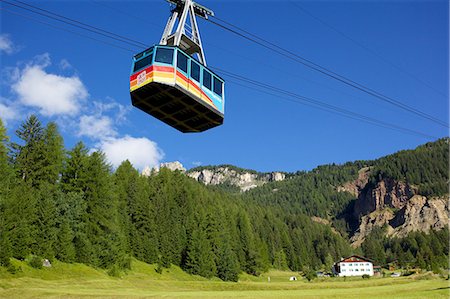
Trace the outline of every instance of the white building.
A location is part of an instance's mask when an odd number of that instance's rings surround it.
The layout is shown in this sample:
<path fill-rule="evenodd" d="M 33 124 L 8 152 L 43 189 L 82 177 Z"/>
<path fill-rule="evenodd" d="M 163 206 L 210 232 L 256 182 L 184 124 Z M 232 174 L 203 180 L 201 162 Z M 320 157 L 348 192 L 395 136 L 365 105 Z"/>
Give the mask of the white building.
<path fill-rule="evenodd" d="M 355 255 L 345 258 L 341 259 L 340 261 L 335 263 L 332 270 L 335 275 L 343 277 L 344 276 L 361 276 L 365 274 L 372 276 L 374 275 L 373 266 L 373 262 L 367 258 Z"/>

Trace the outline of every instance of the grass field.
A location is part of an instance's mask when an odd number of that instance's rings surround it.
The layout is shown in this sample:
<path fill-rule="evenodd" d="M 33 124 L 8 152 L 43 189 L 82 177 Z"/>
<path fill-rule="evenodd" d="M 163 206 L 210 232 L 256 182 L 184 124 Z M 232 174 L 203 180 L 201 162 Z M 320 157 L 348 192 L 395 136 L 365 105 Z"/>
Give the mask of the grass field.
<path fill-rule="evenodd" d="M 132 270 L 125 274 L 120 278 L 114 278 L 107 275 L 105 271 L 95 269 L 79 264 L 67 264 L 55 262 L 51 268 L 45 268 L 40 270 L 34 269 L 22 262 L 14 261 L 15 265 L 21 267 L 22 271 L 14 275 L 8 273 L 5 269 L 0 267 L 0 298 L 113 298 L 178 298 L 182 297 L 195 298 L 370 298 L 450 298 L 449 281 L 430 274 L 396 278 L 373 278 L 366 280 L 359 278 L 323 278 L 310 282 L 303 279 L 296 281 L 289 281 L 289 277 L 294 275 L 298 277 L 298 273 L 282 271 L 271 271 L 258 277 L 243 275 L 238 283 L 224 282 L 217 279 L 210 280 L 197 276 L 190 275 L 175 266 L 164 270 L 162 274 L 156 273 L 154 266 L 136 261 L 132 262 Z"/>

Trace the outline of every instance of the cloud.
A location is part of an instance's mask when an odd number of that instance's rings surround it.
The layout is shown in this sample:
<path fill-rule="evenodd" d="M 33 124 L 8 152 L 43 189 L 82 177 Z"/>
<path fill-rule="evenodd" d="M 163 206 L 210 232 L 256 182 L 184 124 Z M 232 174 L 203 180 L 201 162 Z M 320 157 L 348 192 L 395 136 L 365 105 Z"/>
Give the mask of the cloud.
<path fill-rule="evenodd" d="M 152 167 L 159 165 L 161 160 L 164 156 L 163 152 L 156 143 L 144 137 L 140 138 L 136 138 L 126 135 L 125 137 L 119 138 L 112 138 L 103 140 L 100 144 L 100 148 L 105 154 L 107 158 L 114 167 L 118 167 L 122 162 L 128 159 L 133 165 L 135 167 L 142 170 L 147 166 Z"/>
<path fill-rule="evenodd" d="M 69 60 L 63 59 L 62 59 L 59 64 L 59 67 L 63 70 L 67 70 L 72 69 L 72 65 L 67 61 Z"/>
<path fill-rule="evenodd" d="M 131 106 L 125 106 L 116 102 L 113 98 L 109 97 L 107 97 L 105 102 L 94 101 L 94 106 L 97 113 L 102 114 L 106 112 L 111 112 L 111 111 L 115 112 L 114 118 L 115 122 L 122 123 L 126 121 L 126 115 L 130 112 L 131 108 Z"/>
<path fill-rule="evenodd" d="M 84 115 L 79 118 L 79 129 L 78 136 L 86 136 L 96 140 L 101 140 L 107 138 L 116 136 L 117 134 L 112 121 L 108 116 L 104 116 Z"/>
<path fill-rule="evenodd" d="M 15 48 L 12 41 L 11 40 L 7 34 L 0 34 L 0 53 L 5 52 L 3 53 L 10 54 L 11 54 L 15 52 Z"/>
<path fill-rule="evenodd" d="M 196 161 L 192 162 L 192 166 L 193 165 L 196 167 L 201 166 L 203 163 L 199 161 Z"/>
<path fill-rule="evenodd" d="M 33 64 L 27 66 L 21 71 L 18 79 L 12 86 L 13 91 L 17 94 L 21 103 L 25 105 L 38 108 L 40 113 L 45 116 L 66 115 L 75 115 L 80 111 L 81 101 L 87 98 L 88 93 L 84 85 L 79 78 L 75 76 L 71 77 L 65 77 L 45 72 L 45 68 L 50 65 L 50 58 L 48 54 L 44 54 L 39 56 L 35 57 Z"/>
<path fill-rule="evenodd" d="M 17 120 L 19 117 L 19 113 L 18 108 L 8 104 L 9 103 L 2 103 L 4 99 L 0 98 L 0 117 L 6 126 L 7 122 L 13 120 Z"/>

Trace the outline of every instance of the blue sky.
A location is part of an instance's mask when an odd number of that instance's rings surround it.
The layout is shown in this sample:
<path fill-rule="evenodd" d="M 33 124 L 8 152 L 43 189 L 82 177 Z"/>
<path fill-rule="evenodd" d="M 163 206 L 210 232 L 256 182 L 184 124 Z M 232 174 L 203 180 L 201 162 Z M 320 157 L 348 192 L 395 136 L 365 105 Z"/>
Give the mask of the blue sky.
<path fill-rule="evenodd" d="M 103 149 L 114 166 L 127 157 L 138 168 L 178 160 L 187 168 L 199 165 L 231 164 L 260 171 L 285 171 L 308 170 L 323 164 L 375 158 L 404 149 L 409 149 L 434 139 L 412 135 L 347 118 L 244 87 L 226 78 L 226 101 L 224 125 L 199 134 L 183 134 L 131 106 L 129 95 L 129 76 L 133 52 L 140 52 L 139 48 L 119 43 L 45 18 L 1 2 L 1 82 L 0 115 L 7 124 L 8 133 L 12 138 L 16 128 L 30 113 L 36 113 L 44 123 L 57 121 L 68 149 L 81 140 L 92 149 Z M 324 67 L 435 117 L 448 122 L 449 10 L 447 1 L 203 1 L 218 17 L 294 52 Z M 228 32 L 204 20 L 198 20 L 208 64 L 289 91 L 390 123 L 437 137 L 448 136 L 448 129 L 364 94 Z M 169 13 L 169 6 L 164 0 L 147 1 L 38 1 L 29 3 L 70 18 L 152 45 L 158 44 Z M 91 38 L 122 46 L 132 51 L 114 47 Z M 38 22 L 50 23 L 55 28 Z"/>

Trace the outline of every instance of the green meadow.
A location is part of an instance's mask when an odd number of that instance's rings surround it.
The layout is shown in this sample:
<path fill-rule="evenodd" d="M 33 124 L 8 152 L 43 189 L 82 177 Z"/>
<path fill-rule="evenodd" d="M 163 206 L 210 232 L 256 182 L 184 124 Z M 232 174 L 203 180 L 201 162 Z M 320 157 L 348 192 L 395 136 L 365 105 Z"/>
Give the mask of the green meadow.
<path fill-rule="evenodd" d="M 96 269 L 80 264 L 69 264 L 54 262 L 51 268 L 36 269 L 32 268 L 25 263 L 13 260 L 14 265 L 22 270 L 13 275 L 7 272 L 5 268 L 0 268 L 0 298 L 91 298 L 95 297 L 108 298 L 179 298 L 183 297 L 192 298 L 375 298 L 449 298 L 449 281 L 430 273 L 396 278 L 372 278 L 365 280 L 361 278 L 319 278 L 309 282 L 294 272 L 273 270 L 258 277 L 246 275 L 241 275 L 239 282 L 224 282 L 217 279 L 208 279 L 183 272 L 180 268 L 173 266 L 159 274 L 155 270 L 155 266 L 146 264 L 138 261 L 133 261 L 131 270 L 118 277 L 111 277 L 103 270 Z M 298 281 L 289 281 L 289 276 L 297 276 Z"/>

